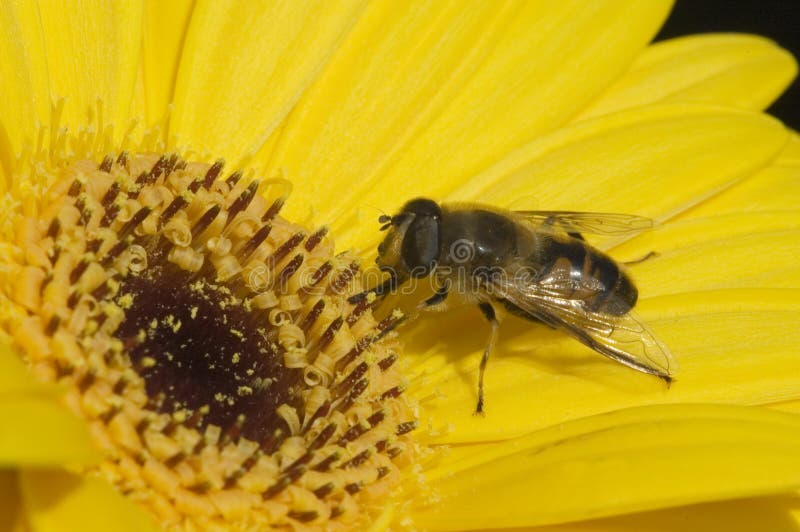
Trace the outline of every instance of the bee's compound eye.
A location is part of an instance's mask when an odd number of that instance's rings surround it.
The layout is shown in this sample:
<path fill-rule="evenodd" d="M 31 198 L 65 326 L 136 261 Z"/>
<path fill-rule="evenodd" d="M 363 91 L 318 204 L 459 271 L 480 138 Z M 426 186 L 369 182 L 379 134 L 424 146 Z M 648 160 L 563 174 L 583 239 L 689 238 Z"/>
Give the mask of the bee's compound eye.
<path fill-rule="evenodd" d="M 412 277 L 421 277 L 429 274 L 434 266 L 439 253 L 439 219 L 428 216 L 416 216 L 406 231 L 401 248 L 401 255 Z"/>

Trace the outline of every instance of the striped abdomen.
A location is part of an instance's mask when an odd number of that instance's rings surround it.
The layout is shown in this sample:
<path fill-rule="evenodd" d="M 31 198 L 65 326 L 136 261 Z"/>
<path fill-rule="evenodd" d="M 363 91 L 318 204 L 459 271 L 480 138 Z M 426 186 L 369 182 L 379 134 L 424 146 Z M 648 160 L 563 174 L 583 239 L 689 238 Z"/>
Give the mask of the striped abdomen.
<path fill-rule="evenodd" d="M 579 239 L 565 237 L 549 238 L 540 246 L 539 264 L 542 264 L 541 278 L 546 279 L 549 275 L 561 279 L 568 278 L 572 281 L 564 287 L 563 297 L 583 300 L 589 310 L 620 316 L 626 314 L 637 303 L 638 291 L 631 279 L 613 259 Z"/>

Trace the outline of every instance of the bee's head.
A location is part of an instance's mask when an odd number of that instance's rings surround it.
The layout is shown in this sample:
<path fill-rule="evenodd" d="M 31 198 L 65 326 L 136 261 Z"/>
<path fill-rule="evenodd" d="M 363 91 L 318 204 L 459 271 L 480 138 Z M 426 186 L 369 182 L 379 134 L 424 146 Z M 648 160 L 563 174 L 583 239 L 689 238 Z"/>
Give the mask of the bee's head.
<path fill-rule="evenodd" d="M 439 228 L 442 212 L 438 204 L 430 199 L 419 198 L 407 202 L 398 214 L 391 216 L 380 216 L 379 221 L 384 224 L 381 229 L 388 230 L 388 234 L 378 247 L 378 257 L 376 261 L 382 270 L 394 270 L 399 278 L 420 277 L 428 275 L 435 265 L 439 252 Z"/>

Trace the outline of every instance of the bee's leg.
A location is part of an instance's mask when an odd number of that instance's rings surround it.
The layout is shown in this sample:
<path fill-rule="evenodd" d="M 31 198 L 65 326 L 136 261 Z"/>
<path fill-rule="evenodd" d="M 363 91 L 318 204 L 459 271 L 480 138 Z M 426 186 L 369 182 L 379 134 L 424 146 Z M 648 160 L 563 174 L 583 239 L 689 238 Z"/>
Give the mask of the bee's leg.
<path fill-rule="evenodd" d="M 495 310 L 493 306 L 489 303 L 484 302 L 479 304 L 480 309 L 491 325 L 491 331 L 489 341 L 484 351 L 480 364 L 479 371 L 478 394 L 478 398 L 475 415 L 484 415 L 484 375 L 489 356 L 495 345 L 497 340 L 500 323 Z"/>
<path fill-rule="evenodd" d="M 656 257 L 660 254 L 654 251 L 650 251 L 650 252 L 643 256 L 637 259 L 629 261 L 623 262 L 624 265 L 629 265 L 638 264 L 650 259 Z"/>
<path fill-rule="evenodd" d="M 377 297 L 382 297 L 394 290 L 399 286 L 404 279 L 401 279 L 393 270 L 389 270 L 390 276 L 381 284 L 372 289 L 365 290 L 349 297 L 348 302 L 352 304 L 358 303 L 367 299 L 368 295 L 372 292 Z"/>
<path fill-rule="evenodd" d="M 441 286 L 437 287 L 435 293 L 430 297 L 421 302 L 418 306 L 419 310 L 429 309 L 443 303 L 449 294 L 451 288 L 451 284 L 449 281 L 445 281 Z"/>
<path fill-rule="evenodd" d="M 415 321 L 421 312 L 428 310 L 436 311 L 445 309 L 443 304 L 449 294 L 451 285 L 449 281 L 445 281 L 441 286 L 437 287 L 434 294 L 430 297 L 420 302 L 416 307 L 411 315 L 407 319 L 408 322 Z"/>

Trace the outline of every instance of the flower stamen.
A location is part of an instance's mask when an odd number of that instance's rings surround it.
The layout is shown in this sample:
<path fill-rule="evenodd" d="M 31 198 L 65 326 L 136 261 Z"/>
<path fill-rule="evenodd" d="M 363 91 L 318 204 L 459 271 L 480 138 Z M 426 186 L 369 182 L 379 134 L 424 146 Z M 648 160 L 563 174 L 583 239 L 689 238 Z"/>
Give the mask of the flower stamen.
<path fill-rule="evenodd" d="M 397 483 L 397 459 L 407 447 L 404 435 L 416 426 L 402 395 L 393 329 L 403 318 L 397 313 L 377 324 L 366 301 L 349 304 L 346 298 L 361 291 L 358 260 L 346 253 L 335 256 L 326 226 L 310 232 L 279 217 L 286 195 L 269 198 L 271 180 L 255 180 L 238 171 L 224 177 L 221 161 L 211 165 L 185 161 L 177 155 L 123 154 L 90 160 L 65 161 L 49 166 L 37 180 L 47 186 L 30 192 L 26 209 L 17 207 L 9 217 L 15 249 L 0 256 L 3 306 L 0 322 L 38 378 L 65 385 L 69 407 L 87 420 L 107 459 L 97 470 L 121 491 L 153 511 L 165 524 L 238 522 L 256 526 L 358 521 L 368 500 Z"/>

